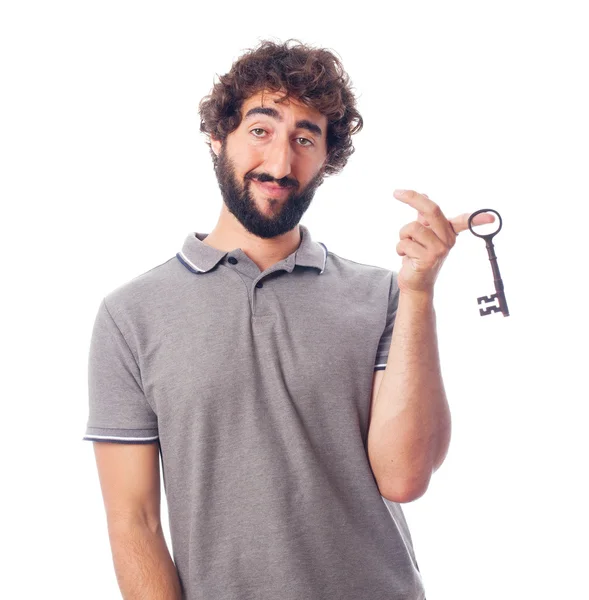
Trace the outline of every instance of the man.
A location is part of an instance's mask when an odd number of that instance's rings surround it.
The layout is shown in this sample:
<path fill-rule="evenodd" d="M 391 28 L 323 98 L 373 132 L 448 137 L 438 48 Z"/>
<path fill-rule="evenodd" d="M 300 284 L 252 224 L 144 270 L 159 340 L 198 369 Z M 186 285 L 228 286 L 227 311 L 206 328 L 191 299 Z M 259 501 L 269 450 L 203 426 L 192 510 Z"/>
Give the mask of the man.
<path fill-rule="evenodd" d="M 418 210 L 418 220 L 402 228 L 396 252 L 404 258 L 400 273 L 342 258 L 314 240 L 300 220 L 325 177 L 340 172 L 353 151 L 351 136 L 363 127 L 340 61 L 327 50 L 265 42 L 240 58 L 200 104 L 201 129 L 207 136 L 223 200 L 221 215 L 212 233 L 190 232 L 176 256 L 107 294 L 100 305 L 93 330 L 89 360 L 89 418 L 84 439 L 93 441 L 105 506 L 116 574 L 124 598 L 211 600 L 320 600 L 422 600 L 425 592 L 407 525 L 400 504 L 420 497 L 447 453 L 450 436 L 450 416 L 439 369 L 432 288 L 439 268 L 461 229 L 466 229 L 468 214 L 449 221 L 428 197 L 411 191 L 395 195 Z M 160 520 L 159 453 L 167 498 L 174 562 L 166 546 Z"/>

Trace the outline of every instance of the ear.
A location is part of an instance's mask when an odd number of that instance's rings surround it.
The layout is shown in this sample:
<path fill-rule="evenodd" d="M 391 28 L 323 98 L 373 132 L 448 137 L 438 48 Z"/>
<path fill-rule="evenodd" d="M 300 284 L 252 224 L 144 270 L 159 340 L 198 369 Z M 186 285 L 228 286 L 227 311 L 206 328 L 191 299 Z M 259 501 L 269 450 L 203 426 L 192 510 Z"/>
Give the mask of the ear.
<path fill-rule="evenodd" d="M 222 142 L 211 135 L 210 139 L 211 143 L 211 149 L 212 147 L 214 153 L 218 156 L 222 146 Z"/>

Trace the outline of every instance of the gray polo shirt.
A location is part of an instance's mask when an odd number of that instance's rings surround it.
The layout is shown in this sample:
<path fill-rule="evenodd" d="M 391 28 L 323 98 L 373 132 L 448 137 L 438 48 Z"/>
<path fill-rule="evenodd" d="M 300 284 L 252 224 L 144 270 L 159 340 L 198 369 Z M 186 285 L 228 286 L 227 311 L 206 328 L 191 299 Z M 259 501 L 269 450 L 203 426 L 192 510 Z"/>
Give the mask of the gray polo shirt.
<path fill-rule="evenodd" d="M 423 600 L 424 591 L 408 527 L 400 505 L 382 498 L 367 457 L 367 434 L 373 371 L 385 368 L 398 300 L 396 272 L 340 257 L 312 239 L 307 228 L 299 224 L 302 240 L 296 251 L 263 272 L 240 248 L 225 252 L 202 243 L 207 233 L 190 232 L 177 255 L 108 293 L 100 303 L 91 338 L 89 357 L 89 418 L 83 440 L 159 444 L 174 560 L 186 600 Z"/>

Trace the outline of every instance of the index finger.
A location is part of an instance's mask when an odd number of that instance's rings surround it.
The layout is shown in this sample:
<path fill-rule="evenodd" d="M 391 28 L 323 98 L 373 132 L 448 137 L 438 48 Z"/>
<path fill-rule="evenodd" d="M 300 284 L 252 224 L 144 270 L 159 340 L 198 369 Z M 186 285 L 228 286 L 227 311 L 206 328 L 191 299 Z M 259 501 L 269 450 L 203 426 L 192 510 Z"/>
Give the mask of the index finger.
<path fill-rule="evenodd" d="M 446 218 L 439 206 L 427 197 L 412 190 L 394 190 L 394 196 L 398 199 L 414 208 L 419 212 L 421 212 L 429 224 L 431 229 L 436 235 L 441 240 L 449 246 L 453 245 L 455 238 L 455 234 L 450 223 Z"/>
<path fill-rule="evenodd" d="M 450 218 L 450 223 L 457 234 L 462 231 L 469 229 L 468 223 L 471 213 L 464 213 L 460 215 L 451 219 Z M 491 223 L 495 222 L 495 218 L 492 214 L 486 213 L 482 213 L 475 216 L 472 221 L 473 226 Z"/>

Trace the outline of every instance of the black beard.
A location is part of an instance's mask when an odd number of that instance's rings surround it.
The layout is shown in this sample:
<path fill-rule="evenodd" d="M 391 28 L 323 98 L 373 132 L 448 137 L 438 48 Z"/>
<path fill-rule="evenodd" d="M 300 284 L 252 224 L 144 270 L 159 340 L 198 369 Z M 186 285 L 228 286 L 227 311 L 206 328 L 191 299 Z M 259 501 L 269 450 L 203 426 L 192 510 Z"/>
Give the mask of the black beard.
<path fill-rule="evenodd" d="M 271 176 L 264 174 L 253 176 L 249 172 L 245 177 L 244 187 L 239 186 L 235 174 L 235 168 L 233 163 L 226 155 L 224 145 L 218 156 L 215 171 L 224 202 L 229 210 L 249 232 L 260 238 L 272 238 L 283 234 L 295 228 L 310 205 L 316 190 L 323 182 L 323 174 L 321 170 L 299 194 L 296 190 L 296 181 L 288 179 L 274 180 Z M 292 190 L 288 197 L 281 201 L 282 207 L 276 216 L 268 217 L 259 211 L 250 191 L 253 179 L 264 182 L 270 181 L 275 184 L 283 187 L 292 186 Z"/>

